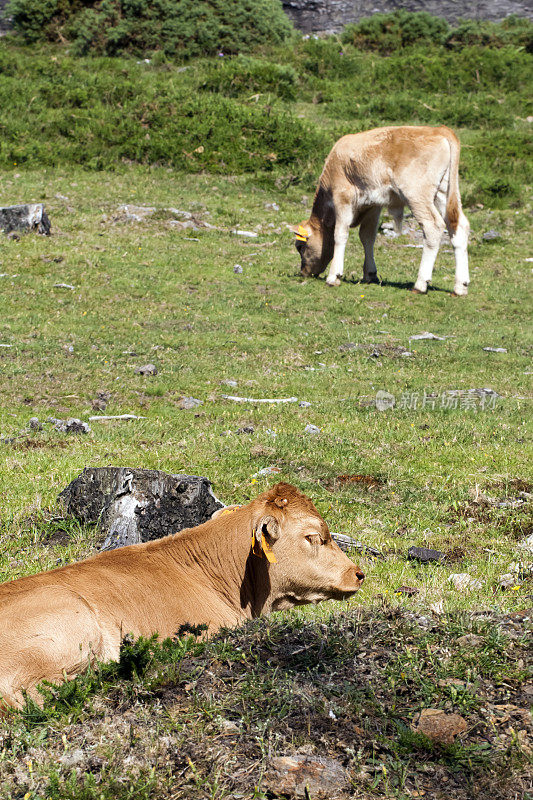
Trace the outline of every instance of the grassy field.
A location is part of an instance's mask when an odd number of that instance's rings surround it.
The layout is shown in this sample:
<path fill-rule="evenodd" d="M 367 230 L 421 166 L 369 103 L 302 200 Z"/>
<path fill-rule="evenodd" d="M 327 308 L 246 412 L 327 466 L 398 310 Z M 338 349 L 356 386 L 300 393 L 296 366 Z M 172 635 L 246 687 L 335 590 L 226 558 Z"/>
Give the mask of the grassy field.
<path fill-rule="evenodd" d="M 531 603 L 531 554 L 516 545 L 531 533 L 531 281 L 530 196 L 525 169 L 527 128 L 523 88 L 508 62 L 501 91 L 506 120 L 480 120 L 487 99 L 482 88 L 464 104 L 481 112 L 463 127 L 466 211 L 471 223 L 471 288 L 467 299 L 452 299 L 453 255 L 444 243 L 428 296 L 410 295 L 421 253 L 416 230 L 396 239 L 380 234 L 375 253 L 381 285 L 360 285 L 362 249 L 354 232 L 347 250 L 347 280 L 336 290 L 321 280 L 301 280 L 289 225 L 306 218 L 323 155 L 338 133 L 388 122 L 445 121 L 445 98 L 429 120 L 430 90 L 407 96 L 404 110 L 375 111 L 368 105 L 388 96 L 389 60 L 371 55 L 381 90 L 363 99 L 367 109 L 351 122 L 342 111 L 342 86 L 326 101 L 316 93 L 333 90 L 331 73 L 299 85 L 290 123 L 313 131 L 315 151 L 265 172 L 269 144 L 261 139 L 261 170 L 232 175 L 209 174 L 210 155 L 193 175 L 172 166 L 120 162 L 112 171 L 103 142 L 101 171 L 68 162 L 68 136 L 38 165 L 45 143 L 54 141 L 46 120 L 20 108 L 11 120 L 3 104 L 2 203 L 44 202 L 52 222 L 52 237 L 0 238 L 0 438 L 0 578 L 5 581 L 92 554 L 103 534 L 60 516 L 55 497 L 85 466 L 118 465 L 206 475 L 224 503 L 242 503 L 281 478 L 307 492 L 331 527 L 383 552 L 384 560 L 356 555 L 368 578 L 354 601 L 276 615 L 206 644 L 187 639 L 134 657 L 128 672 L 104 671 L 47 700 L 44 713 L 32 708 L 1 726 L 0 779 L 6 797 L 40 800 L 47 798 L 277 798 L 269 780 L 270 758 L 287 753 L 331 756 L 347 767 L 351 784 L 345 795 L 357 798 L 531 798 L 526 708 L 532 692 L 527 636 Z M 452 745 L 437 745 L 409 728 L 416 713 L 429 706 L 457 712 L 467 719 L 467 731 Z M 106 414 L 132 413 L 144 418 L 128 422 L 92 422 L 90 435 L 57 433 L 48 417 L 88 419 L 100 397 L 107 398 Z M 436 547 L 449 556 L 443 565 L 418 565 L 405 557 L 411 545 Z M 297 399 L 311 406 L 236 404 L 222 395 Z M 192 88 L 190 74 L 164 65 L 154 69 L 155 79 Z M 290 101 L 260 94 L 261 115 L 269 102 L 282 122 Z M 448 578 L 464 571 L 480 583 L 470 591 L 458 591 Z M 127 220 L 124 203 L 155 208 L 142 222 Z M 374 402 L 379 389 L 395 395 L 396 407 L 380 413 Z M 487 388 L 499 396 L 469 394 L 451 402 L 443 392 Z M 195 81 L 219 74 L 224 68 L 199 61 Z M 42 134 L 29 158 L 27 135 L 34 122 Z M 12 148 L 16 128 L 25 135 L 21 164 Z M 191 395 L 202 403 L 193 410 L 181 410 L 180 400 Z M 196 228 L 182 228 L 183 215 L 169 208 L 193 214 Z M 157 375 L 139 376 L 137 366 L 154 363 Z M 144 67 L 124 61 L 129 81 Z M 412 340 L 426 330 L 445 340 Z M 39 417 L 43 430 L 27 430 L 30 417 Z M 49 54 L 27 65 L 36 75 Z M 2 71 L 0 91 L 8 92 L 9 70 Z M 511 573 L 511 585 L 502 591 L 499 576 Z M 294 54 L 295 70 L 311 55 Z M 470 633 L 479 638 L 460 645 L 456 639 Z M 3 64 L 20 55 L 6 47 Z M 412 597 L 397 591 L 403 585 L 418 590 Z M 82 150 L 86 142 L 78 131 L 72 140 Z M 192 135 L 189 153 L 203 143 Z M 280 472 L 259 476 L 265 466 Z"/>

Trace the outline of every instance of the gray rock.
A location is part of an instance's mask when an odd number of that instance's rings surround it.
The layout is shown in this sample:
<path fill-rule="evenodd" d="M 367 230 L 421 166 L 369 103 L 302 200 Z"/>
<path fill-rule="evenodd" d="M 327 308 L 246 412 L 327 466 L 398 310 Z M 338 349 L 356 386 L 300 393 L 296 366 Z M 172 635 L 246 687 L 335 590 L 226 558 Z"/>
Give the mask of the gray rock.
<path fill-rule="evenodd" d="M 484 233 L 482 237 L 484 241 L 492 241 L 501 238 L 501 234 L 495 230 L 494 229 L 490 229 L 490 230 Z"/>
<path fill-rule="evenodd" d="M 66 769 L 71 769 L 76 766 L 82 763 L 85 757 L 84 752 L 80 749 L 76 749 L 66 753 L 59 757 L 58 762 Z"/>
<path fill-rule="evenodd" d="M 90 433 L 91 429 L 89 425 L 78 418 L 58 419 L 49 416 L 47 422 L 52 423 L 57 431 L 72 434 L 86 434 Z"/>
<path fill-rule="evenodd" d="M 155 365 L 150 363 L 140 367 L 135 368 L 135 373 L 142 375 L 157 375 L 157 369 Z"/>
<path fill-rule="evenodd" d="M 190 410 L 195 408 L 203 404 L 201 400 L 191 397 L 182 397 L 178 402 L 178 407 L 183 410 Z"/>
<path fill-rule="evenodd" d="M 62 491 L 58 498 L 64 505 L 66 513 L 75 517 L 85 523 L 96 524 L 108 535 L 101 549 L 105 550 L 157 539 L 189 527 L 193 527 L 207 521 L 217 509 L 224 506 L 214 495 L 209 480 L 203 477 L 171 474 L 155 470 L 112 467 L 86 468 L 74 481 Z"/>
<path fill-rule="evenodd" d="M 526 0 L 500 0 L 496 3 L 492 0 L 466 0 L 462 3 L 458 3 L 453 0 L 402 0 L 401 4 L 396 0 L 332 0 L 282 0 L 283 8 L 298 29 L 306 33 L 319 32 L 340 32 L 345 25 L 376 13 L 389 13 L 395 11 L 400 7 L 408 11 L 425 11 L 445 19 L 454 24 L 459 18 L 470 19 L 500 20 L 512 14 L 531 19 L 533 15 L 530 3 Z"/>
<path fill-rule="evenodd" d="M 40 234 L 45 235 L 50 235 L 51 227 L 50 221 L 45 211 L 43 204 L 24 204 L 14 206 L 0 207 L 0 230 L 7 234 L 16 231 L 35 231 Z"/>
<path fill-rule="evenodd" d="M 130 204 L 124 204 L 119 206 L 118 210 L 121 216 L 125 221 L 138 222 L 144 221 L 147 218 L 154 215 L 157 209 L 154 207 L 139 206 Z"/>
<path fill-rule="evenodd" d="M 298 405 L 302 408 L 307 408 L 311 407 L 312 404 L 310 402 L 306 401 L 300 401 Z"/>
<path fill-rule="evenodd" d="M 242 274 L 243 272 L 243 267 L 239 264 L 235 264 L 233 268 L 233 272 L 236 274 Z"/>
<path fill-rule="evenodd" d="M 43 427 L 38 418 L 36 417 L 31 417 L 29 421 L 29 429 L 37 431 L 41 431 Z"/>
<path fill-rule="evenodd" d="M 444 562 L 445 558 L 445 554 L 443 552 L 426 548 L 413 547 L 409 548 L 407 555 L 409 560 L 417 560 L 423 563 L 432 562 Z"/>
<path fill-rule="evenodd" d="M 316 426 L 311 424 L 307 424 L 305 428 L 305 432 L 309 434 L 316 435 L 320 433 L 320 429 Z"/>
<path fill-rule="evenodd" d="M 483 350 L 487 352 L 502 353 L 507 353 L 507 349 L 500 347 L 483 347 Z"/>

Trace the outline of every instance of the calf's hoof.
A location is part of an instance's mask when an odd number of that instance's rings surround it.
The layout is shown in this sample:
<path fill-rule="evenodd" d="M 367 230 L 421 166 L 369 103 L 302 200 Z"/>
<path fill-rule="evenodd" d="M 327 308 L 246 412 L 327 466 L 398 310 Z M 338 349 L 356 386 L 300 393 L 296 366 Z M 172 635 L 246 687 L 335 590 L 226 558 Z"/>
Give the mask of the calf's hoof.
<path fill-rule="evenodd" d="M 332 280 L 328 279 L 326 280 L 326 284 L 331 287 L 336 287 L 340 286 L 341 282 L 341 278 L 337 276 L 336 278 Z"/>
<path fill-rule="evenodd" d="M 451 294 L 452 297 L 466 297 L 468 293 L 468 285 L 462 284 L 458 285 L 460 286 L 455 286 L 453 291 Z"/>
<path fill-rule="evenodd" d="M 371 274 L 363 277 L 363 281 L 362 282 L 366 284 L 379 284 L 379 280 L 376 272 Z"/>
<path fill-rule="evenodd" d="M 420 290 L 415 287 L 414 287 L 410 290 L 412 294 L 423 295 L 427 294 L 427 290 L 425 291 Z"/>

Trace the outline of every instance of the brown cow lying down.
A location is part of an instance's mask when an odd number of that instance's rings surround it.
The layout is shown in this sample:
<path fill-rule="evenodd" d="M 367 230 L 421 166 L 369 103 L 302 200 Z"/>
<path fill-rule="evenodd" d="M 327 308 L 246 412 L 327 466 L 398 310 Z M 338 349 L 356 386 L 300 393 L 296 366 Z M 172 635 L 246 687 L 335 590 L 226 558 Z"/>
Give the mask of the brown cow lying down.
<path fill-rule="evenodd" d="M 459 142 L 454 133 L 446 127 L 403 126 L 399 127 L 385 127 L 342 137 L 334 146 L 327 158 L 316 192 L 310 219 L 291 229 L 296 233 L 296 246 L 300 254 L 302 274 L 318 276 L 331 263 L 326 283 L 331 286 L 339 285 L 344 269 L 344 255 L 350 227 L 359 227 L 359 235 L 364 248 L 363 282 L 378 282 L 373 250 L 382 207 L 387 206 L 394 219 L 397 231 L 401 232 L 404 205 L 409 206 L 424 234 L 422 259 L 413 292 L 426 293 L 443 233 L 447 227 L 455 255 L 455 295 L 467 295 L 469 276 L 467 251 L 469 223 L 462 211 L 458 182 Z"/>
<path fill-rule="evenodd" d="M 94 661 L 117 660 L 121 641 L 125 634 L 149 636 L 156 631 L 162 638 L 174 635 L 182 623 L 207 624 L 209 633 L 274 610 L 330 599 L 346 599 L 358 590 L 365 575 L 333 542 L 327 526 L 309 499 L 292 486 L 281 482 L 245 506 L 217 512 L 207 523 L 161 539 L 102 553 L 90 559 L 0 585 L 0 694 L 4 706 L 21 707 L 23 689 L 37 699 L 36 685 L 43 680 L 57 682 L 76 676 Z"/>

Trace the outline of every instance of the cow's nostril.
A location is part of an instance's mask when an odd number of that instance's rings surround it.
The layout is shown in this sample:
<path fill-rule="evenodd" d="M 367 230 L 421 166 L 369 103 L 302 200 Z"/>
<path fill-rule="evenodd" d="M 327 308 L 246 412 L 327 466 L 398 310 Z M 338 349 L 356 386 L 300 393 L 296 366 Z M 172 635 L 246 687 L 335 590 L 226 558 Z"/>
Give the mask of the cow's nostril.
<path fill-rule="evenodd" d="M 365 576 L 363 572 L 359 570 L 357 570 L 356 573 L 357 578 L 361 581 L 364 580 Z"/>

